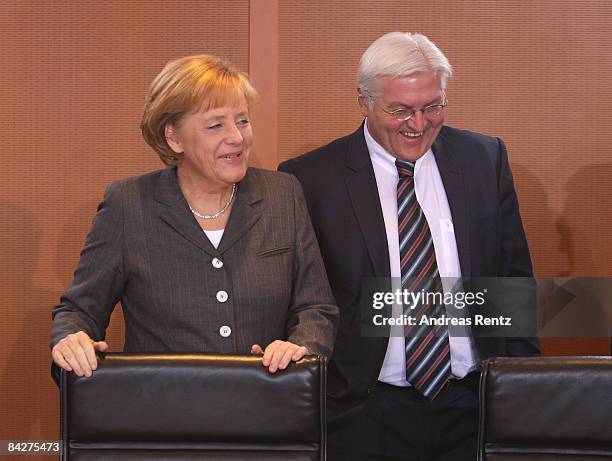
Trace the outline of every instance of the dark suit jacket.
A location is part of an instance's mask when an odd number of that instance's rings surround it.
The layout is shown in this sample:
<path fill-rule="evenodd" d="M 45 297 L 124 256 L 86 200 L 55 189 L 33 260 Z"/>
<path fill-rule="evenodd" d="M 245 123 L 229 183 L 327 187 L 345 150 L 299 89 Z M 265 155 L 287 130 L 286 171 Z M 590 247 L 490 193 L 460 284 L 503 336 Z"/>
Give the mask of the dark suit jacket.
<path fill-rule="evenodd" d="M 361 125 L 357 131 L 309 153 L 281 164 L 279 170 L 295 174 L 301 182 L 334 295 L 340 308 L 340 323 L 334 354 L 330 363 L 328 379 L 330 417 L 334 418 L 363 403 L 377 379 L 384 359 L 388 340 L 384 338 L 363 338 L 360 331 L 360 315 L 358 311 L 361 281 L 365 277 L 390 277 L 387 239 L 375 176 Z M 432 147 L 446 192 L 453 220 L 462 276 L 532 276 L 532 267 L 504 143 L 499 139 L 444 126 Z M 538 352 L 537 341 L 511 338 L 476 338 L 476 344 L 481 358 L 503 355 L 530 355 Z"/>
<path fill-rule="evenodd" d="M 142 176 L 114 182 L 108 189 L 95 217 L 72 282 L 53 311 L 52 345 L 68 334 L 82 330 L 96 340 L 104 338 L 110 315 L 116 303 L 121 301 L 126 325 L 125 350 L 131 352 L 186 351 L 224 353 L 249 353 L 252 344 L 257 343 L 264 347 L 275 339 L 286 339 L 307 347 L 312 353 L 329 355 L 332 349 L 338 312 L 331 293 L 300 185 L 296 179 L 289 175 L 250 168 L 239 185 L 233 209 L 218 249 L 214 248 L 191 213 L 179 187 L 175 169 L 170 168 Z M 216 296 L 221 289 L 229 294 L 227 301 L 219 302 Z M 220 336 L 220 326 L 232 328 L 229 337 Z M 223 262 L 222 268 L 212 265 L 213 257 Z"/>

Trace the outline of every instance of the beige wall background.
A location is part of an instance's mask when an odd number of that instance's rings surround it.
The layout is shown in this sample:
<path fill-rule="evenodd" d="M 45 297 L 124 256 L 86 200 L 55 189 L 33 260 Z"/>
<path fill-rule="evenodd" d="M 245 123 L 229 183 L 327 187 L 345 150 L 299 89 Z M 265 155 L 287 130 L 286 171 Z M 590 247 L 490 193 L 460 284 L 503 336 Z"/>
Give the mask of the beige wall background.
<path fill-rule="evenodd" d="M 58 435 L 58 393 L 50 379 L 48 341 L 50 311 L 70 279 L 96 207 L 109 181 L 162 167 L 141 139 L 138 128 L 147 85 L 168 60 L 185 55 L 206 52 L 225 56 L 250 74 L 262 97 L 252 110 L 256 141 L 253 164 L 266 168 L 355 130 L 361 121 L 355 100 L 354 74 L 361 53 L 376 37 L 391 30 L 420 31 L 432 38 L 447 54 L 456 71 L 449 84 L 448 124 L 503 137 L 508 147 L 537 275 L 610 276 L 612 256 L 612 164 L 609 147 L 612 143 L 612 90 L 612 1 L 512 1 L 399 1 L 249 0 L 54 2 L 1 0 L 0 5 L 0 120 L 4 129 L 0 189 L 1 274 L 0 345 L 0 439 L 56 439 Z M 544 349 L 547 354 L 610 354 L 610 339 L 546 339 Z M 108 337 L 114 351 L 122 348 L 121 317 L 115 314 Z"/>

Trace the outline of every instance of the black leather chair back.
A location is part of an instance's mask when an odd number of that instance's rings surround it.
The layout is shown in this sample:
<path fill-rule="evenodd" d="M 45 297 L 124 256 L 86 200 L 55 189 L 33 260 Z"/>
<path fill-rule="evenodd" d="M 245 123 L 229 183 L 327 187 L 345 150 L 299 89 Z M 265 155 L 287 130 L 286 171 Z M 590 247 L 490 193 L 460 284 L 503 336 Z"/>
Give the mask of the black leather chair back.
<path fill-rule="evenodd" d="M 324 358 L 309 356 L 272 375 L 262 366 L 260 357 L 222 355 L 186 354 L 109 354 L 101 355 L 98 368 L 91 378 L 78 377 L 73 373 L 61 372 L 61 417 L 62 459 L 74 461 L 93 460 L 257 460 L 325 460 L 326 388 L 326 371 Z"/>
<path fill-rule="evenodd" d="M 484 461 L 595 461 L 612 460 L 612 357 L 538 357 L 533 358 L 503 358 L 493 359 L 485 363 L 481 377 L 480 400 L 479 460 Z"/>

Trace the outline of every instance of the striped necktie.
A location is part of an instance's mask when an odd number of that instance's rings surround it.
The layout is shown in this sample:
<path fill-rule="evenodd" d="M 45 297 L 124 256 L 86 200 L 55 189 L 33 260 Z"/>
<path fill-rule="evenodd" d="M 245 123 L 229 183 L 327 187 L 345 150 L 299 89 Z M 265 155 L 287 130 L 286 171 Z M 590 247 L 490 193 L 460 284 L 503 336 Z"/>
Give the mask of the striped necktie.
<path fill-rule="evenodd" d="M 415 163 L 402 161 L 398 159 L 396 163 L 399 175 L 397 190 L 399 246 L 402 290 L 407 290 L 416 294 L 421 293 L 430 295 L 437 293 L 439 299 L 443 289 L 438 270 L 432 236 L 425 216 L 417 200 L 414 183 L 414 175 Z M 416 320 L 416 326 L 407 325 L 405 330 L 406 350 L 406 379 L 427 398 L 433 399 L 445 385 L 450 376 L 450 349 L 447 326 L 418 325 L 423 315 L 429 318 L 441 316 L 444 312 L 444 303 L 434 302 L 419 302 L 413 309 L 405 307 L 405 314 L 413 316 Z"/>

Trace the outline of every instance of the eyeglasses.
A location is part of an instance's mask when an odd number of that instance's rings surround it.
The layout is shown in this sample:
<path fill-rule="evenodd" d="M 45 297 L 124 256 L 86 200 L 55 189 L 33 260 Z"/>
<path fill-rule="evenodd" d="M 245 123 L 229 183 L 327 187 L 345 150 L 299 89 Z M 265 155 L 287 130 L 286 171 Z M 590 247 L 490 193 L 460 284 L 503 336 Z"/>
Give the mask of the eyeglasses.
<path fill-rule="evenodd" d="M 401 108 L 396 110 L 390 111 L 381 106 L 374 101 L 374 104 L 383 112 L 391 117 L 398 122 L 404 122 L 409 120 L 419 111 L 423 113 L 424 117 L 431 118 L 439 117 L 443 113 L 444 107 L 448 105 L 448 100 L 445 98 L 441 104 L 434 104 L 418 109 Z"/>

